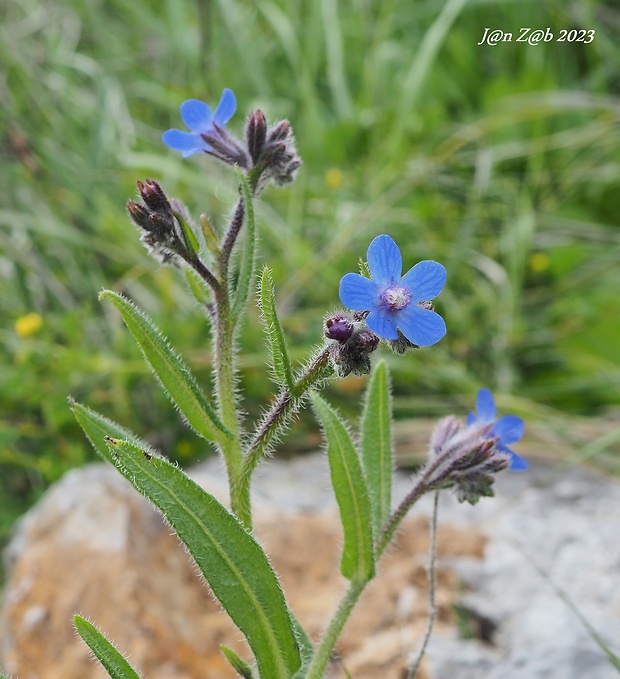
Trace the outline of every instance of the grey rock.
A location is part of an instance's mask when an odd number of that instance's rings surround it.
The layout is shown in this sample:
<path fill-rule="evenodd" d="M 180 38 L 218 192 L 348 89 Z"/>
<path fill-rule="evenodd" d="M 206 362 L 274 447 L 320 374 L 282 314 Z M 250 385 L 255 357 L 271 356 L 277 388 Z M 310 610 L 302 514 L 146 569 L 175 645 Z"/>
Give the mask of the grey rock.
<path fill-rule="evenodd" d="M 438 679 L 617 679 L 618 673 L 586 629 L 586 624 L 591 625 L 615 654 L 620 657 L 620 485 L 617 479 L 582 468 L 558 471 L 546 466 L 533 465 L 527 472 L 502 474 L 497 484 L 497 498 L 482 501 L 474 507 L 461 506 L 446 493 L 440 508 L 440 520 L 478 526 L 489 538 L 484 559 L 479 562 L 454 560 L 451 564 L 469 589 L 462 602 L 471 610 L 494 621 L 498 625 L 493 648 L 483 643 L 435 635 L 429 647 L 428 658 L 432 678 Z"/>

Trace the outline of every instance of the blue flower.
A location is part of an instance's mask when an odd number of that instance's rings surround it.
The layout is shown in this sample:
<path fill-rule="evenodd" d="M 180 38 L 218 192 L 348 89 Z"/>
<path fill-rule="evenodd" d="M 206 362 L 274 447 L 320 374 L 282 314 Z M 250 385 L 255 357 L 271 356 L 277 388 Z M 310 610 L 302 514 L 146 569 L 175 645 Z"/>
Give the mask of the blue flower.
<path fill-rule="evenodd" d="M 477 414 L 469 413 L 466 421 L 468 426 L 475 424 L 494 424 L 488 435 L 499 440 L 496 446 L 499 452 L 510 454 L 511 458 L 510 469 L 517 471 L 525 470 L 529 465 L 527 461 L 512 451 L 507 445 L 517 443 L 523 436 L 524 430 L 524 423 L 521 418 L 511 415 L 506 415 L 496 420 L 496 412 L 494 398 L 490 390 L 484 388 L 479 390 L 476 403 Z"/>
<path fill-rule="evenodd" d="M 213 115 L 208 104 L 195 99 L 190 99 L 184 102 L 180 108 L 182 119 L 191 132 L 182 131 L 177 129 L 168 130 L 162 134 L 162 142 L 173 149 L 182 152 L 183 157 L 187 157 L 197 153 L 212 151 L 212 147 L 208 144 L 203 135 L 219 136 L 217 128 L 223 128 L 236 111 L 236 101 L 234 93 L 229 89 L 224 89 L 219 103 Z"/>
<path fill-rule="evenodd" d="M 399 248 L 393 239 L 387 235 L 379 235 L 371 243 L 368 249 L 367 260 L 371 275 L 370 279 L 355 273 L 345 274 L 340 283 L 340 299 L 345 306 L 355 311 L 370 311 L 365 321 L 372 331 L 384 339 L 395 340 L 399 338 L 398 329 L 410 343 L 419 346 L 429 346 L 439 341 L 446 334 L 446 327 L 442 317 L 427 307 L 428 303 L 440 293 L 445 283 L 446 271 L 442 265 L 432 260 L 421 261 L 401 277 L 402 260 Z"/>

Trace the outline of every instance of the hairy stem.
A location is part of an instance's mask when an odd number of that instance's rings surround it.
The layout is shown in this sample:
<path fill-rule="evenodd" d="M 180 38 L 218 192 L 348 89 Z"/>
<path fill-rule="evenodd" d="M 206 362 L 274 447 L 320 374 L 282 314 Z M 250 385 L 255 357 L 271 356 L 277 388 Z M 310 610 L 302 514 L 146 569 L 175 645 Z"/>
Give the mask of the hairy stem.
<path fill-rule="evenodd" d="M 400 524 L 410 509 L 422 496 L 428 492 L 442 488 L 444 483 L 449 476 L 451 469 L 449 468 L 440 473 L 438 471 L 452 452 L 448 450 L 445 454 L 437 457 L 432 464 L 425 467 L 408 494 L 384 525 L 377 539 L 375 547 L 375 554 L 378 559 L 392 539 Z"/>
<path fill-rule="evenodd" d="M 352 581 L 345 593 L 314 655 L 305 675 L 305 679 L 322 679 L 334 647 L 344 626 L 367 583 L 363 582 Z"/>
<path fill-rule="evenodd" d="M 241 429 L 236 396 L 236 358 L 234 350 L 234 322 L 231 305 L 231 288 L 229 278 L 229 266 L 231 251 L 244 222 L 245 210 L 243 198 L 240 197 L 228 227 L 218 259 L 219 284 L 214 293 L 216 308 L 215 360 L 217 395 L 220 418 L 232 435 L 221 447 L 227 470 L 230 492 L 231 508 L 241 522 L 250 531 L 252 527 L 252 520 L 249 493 L 242 495 L 238 491 L 243 459 L 241 443 Z"/>
<path fill-rule="evenodd" d="M 429 560 L 429 614 L 427 626 L 424 638 L 419 652 L 415 660 L 411 665 L 406 679 L 415 679 L 420 665 L 425 653 L 432 631 L 437 611 L 435 598 L 436 590 L 436 562 L 437 552 L 436 548 L 437 538 L 437 523 L 438 511 L 439 491 L 435 491 L 433 505 L 433 510 L 431 522 L 431 540 Z"/>
<path fill-rule="evenodd" d="M 216 294 L 220 289 L 221 287 L 220 283 L 208 267 L 197 257 L 192 258 L 184 258 L 187 263 L 197 272 Z"/>
<path fill-rule="evenodd" d="M 236 479 L 234 493 L 240 506 L 250 505 L 250 486 L 252 474 L 260 461 L 264 458 L 273 442 L 281 432 L 301 405 L 309 390 L 316 387 L 333 373 L 333 369 L 329 363 L 329 355 L 328 350 L 324 349 L 307 366 L 298 377 L 295 382 L 293 394 L 287 389 L 283 390 L 253 435 L 245 453 L 240 473 Z"/>
<path fill-rule="evenodd" d="M 232 251 L 243 224 L 245 215 L 245 202 L 243 196 L 240 196 L 238 200 L 232 217 L 222 243 L 219 259 L 220 277 L 223 285 L 228 285 L 229 264 Z"/>
<path fill-rule="evenodd" d="M 427 475 L 423 474 L 417 481 L 413 488 L 386 522 L 378 536 L 375 548 L 375 552 L 377 560 L 381 556 L 386 547 L 391 541 L 398 527 L 412 505 L 431 489 L 427 481 Z"/>
<path fill-rule="evenodd" d="M 232 436 L 221 443 L 222 452 L 226 465 L 230 489 L 231 507 L 233 511 L 246 528 L 251 529 L 251 511 L 249 504 L 245 505 L 241 504 L 235 491 L 241 471 L 242 459 L 240 424 L 237 410 L 233 324 L 230 312 L 230 299 L 227 292 L 221 289 L 216 296 L 217 316 L 215 344 L 216 391 L 220 418 L 225 427 L 231 432 Z"/>
<path fill-rule="evenodd" d="M 333 370 L 329 364 L 329 355 L 328 350 L 324 348 L 309 364 L 298 377 L 295 382 L 293 393 L 287 389 L 282 390 L 268 413 L 254 434 L 245 456 L 244 472 L 249 476 L 266 453 L 274 439 L 279 435 L 299 406 L 309 390 L 317 385 L 332 374 Z"/>

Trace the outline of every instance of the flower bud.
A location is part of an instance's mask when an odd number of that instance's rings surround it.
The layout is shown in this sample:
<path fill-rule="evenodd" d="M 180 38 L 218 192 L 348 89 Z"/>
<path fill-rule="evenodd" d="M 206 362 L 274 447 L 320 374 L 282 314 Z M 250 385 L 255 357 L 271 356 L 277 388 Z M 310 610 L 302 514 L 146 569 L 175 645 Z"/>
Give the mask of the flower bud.
<path fill-rule="evenodd" d="M 131 218 L 137 226 L 149 231 L 152 229 L 149 212 L 145 208 L 134 201 L 128 201 L 126 206 Z"/>
<path fill-rule="evenodd" d="M 138 180 L 137 184 L 140 195 L 146 206 L 152 211 L 156 213 L 171 213 L 171 206 L 164 192 L 159 184 L 155 181 L 150 179 L 146 179 L 144 184 Z"/>
<path fill-rule="evenodd" d="M 302 162 L 297 152 L 291 125 L 286 119 L 277 122 L 266 129 L 265 136 L 259 153 L 257 148 L 249 145 L 249 136 L 248 143 L 255 166 L 261 172 L 261 180 L 259 188 L 263 188 L 270 178 L 278 187 L 292 181 Z M 256 142 L 263 139 L 258 137 L 259 131 L 262 136 L 262 120 L 256 118 L 249 121 L 247 135 L 250 131 L 250 123 L 257 126 L 256 131 Z"/>
<path fill-rule="evenodd" d="M 340 377 L 344 377 L 351 373 L 362 375 L 370 373 L 371 369 L 370 355 L 377 349 L 380 338 L 365 326 L 354 325 L 343 313 L 342 318 L 331 317 L 336 319 L 328 331 L 342 338 L 336 337 L 329 347 L 332 362 Z M 350 327 L 350 335 L 345 340 L 345 335 L 349 332 Z"/>
<path fill-rule="evenodd" d="M 325 336 L 329 339 L 336 340 L 342 344 L 350 338 L 353 332 L 353 324 L 346 314 L 335 314 L 325 320 Z"/>
<path fill-rule="evenodd" d="M 437 425 L 432 435 L 426 474 L 430 486 L 437 489 L 452 487 L 459 501 L 474 504 L 483 496 L 493 496 L 493 485 L 496 473 L 510 466 L 510 455 L 499 451 L 497 447 L 498 439 L 488 436 L 493 425 L 479 425 L 467 427 L 454 417 L 450 416 L 442 419 Z"/>
<path fill-rule="evenodd" d="M 278 141 L 285 140 L 288 136 L 292 134 L 291 126 L 288 120 L 283 120 L 276 123 L 269 128 L 268 135 L 268 143 L 271 144 Z"/>
<path fill-rule="evenodd" d="M 255 166 L 263 153 L 266 141 L 267 133 L 267 124 L 265 116 L 260 109 L 250 114 L 246 127 L 246 140 L 249 152 Z"/>
<path fill-rule="evenodd" d="M 183 226 L 179 218 L 183 205 L 173 200 L 174 205 L 169 201 L 165 193 L 159 184 L 153 180 L 147 179 L 144 183 L 138 180 L 137 185 L 139 194 L 144 203 L 143 205 L 131 200 L 127 202 L 127 209 L 132 221 L 141 229 L 141 239 L 147 248 L 159 261 L 175 263 L 178 255 L 187 261 L 194 253 L 188 245 Z"/>

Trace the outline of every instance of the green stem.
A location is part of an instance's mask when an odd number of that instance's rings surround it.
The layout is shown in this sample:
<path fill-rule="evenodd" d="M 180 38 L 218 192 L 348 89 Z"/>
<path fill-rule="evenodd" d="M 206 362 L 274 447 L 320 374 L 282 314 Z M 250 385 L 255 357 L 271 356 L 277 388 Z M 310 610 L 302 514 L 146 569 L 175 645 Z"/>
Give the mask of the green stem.
<path fill-rule="evenodd" d="M 448 450 L 444 454 L 437 457 L 432 464 L 425 467 L 412 489 L 384 525 L 377 539 L 375 547 L 375 555 L 378 560 L 386 547 L 391 541 L 400 524 L 413 504 L 429 491 L 441 489 L 450 473 L 450 468 L 441 470 L 441 468 L 452 451 Z"/>
<path fill-rule="evenodd" d="M 304 679 L 322 679 L 334 647 L 345 624 L 367 583 L 354 581 L 350 585 L 340 603 L 337 610 L 328 627 L 323 638 L 320 643 L 305 675 Z"/>
<path fill-rule="evenodd" d="M 418 480 L 410 492 L 390 517 L 383 527 L 383 528 L 377 539 L 375 550 L 375 555 L 378 560 L 386 547 L 391 541 L 397 529 L 412 505 L 416 502 L 427 492 L 432 489 L 427 482 L 428 474 L 424 473 Z"/>
<path fill-rule="evenodd" d="M 216 295 L 217 316 L 215 346 L 216 387 L 220 419 L 232 436 L 222 441 L 221 448 L 227 470 L 230 492 L 231 509 L 249 531 L 252 526 L 251 508 L 249 504 L 249 494 L 246 502 L 242 501 L 237 490 L 242 469 L 242 457 L 240 424 L 237 411 L 233 321 L 231 317 L 230 300 L 228 286 L 222 285 Z"/>

